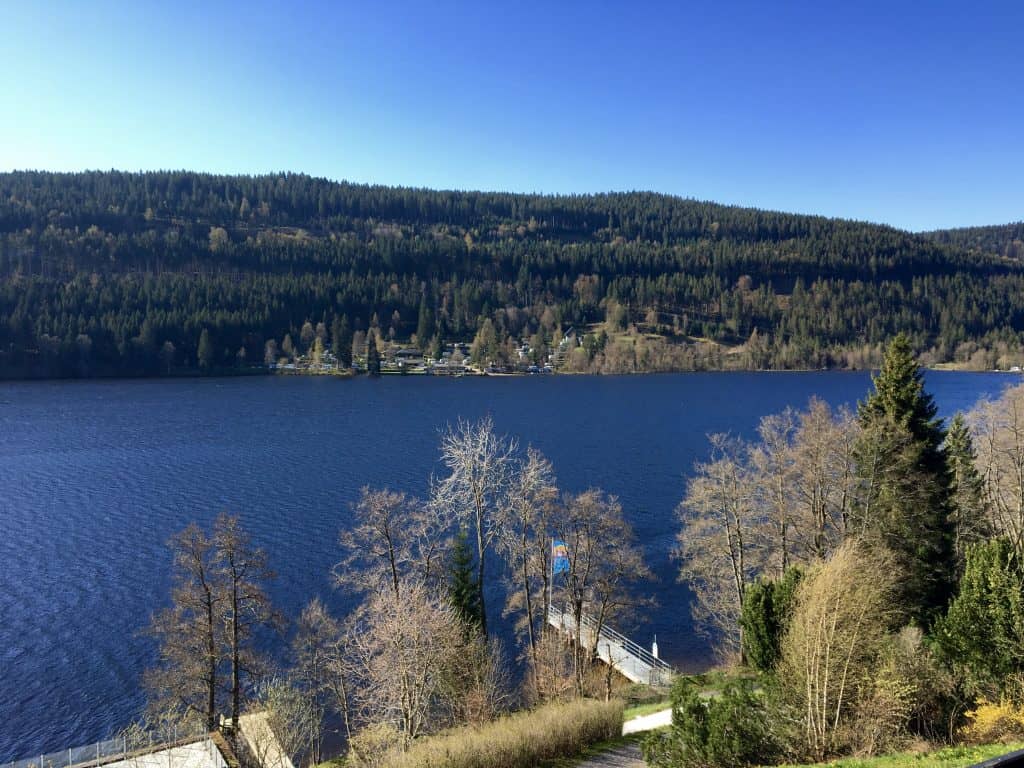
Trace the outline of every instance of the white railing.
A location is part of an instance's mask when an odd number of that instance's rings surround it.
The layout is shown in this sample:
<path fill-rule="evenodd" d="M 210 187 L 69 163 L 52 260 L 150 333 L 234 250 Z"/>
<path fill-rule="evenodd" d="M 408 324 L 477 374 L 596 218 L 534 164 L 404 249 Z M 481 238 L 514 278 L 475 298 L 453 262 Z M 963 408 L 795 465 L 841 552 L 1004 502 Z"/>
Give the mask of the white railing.
<path fill-rule="evenodd" d="M 606 624 L 602 624 L 598 632 L 596 647 L 598 656 L 633 682 L 651 685 L 666 685 L 674 673 L 673 667 L 662 659 L 656 657 L 646 649 L 615 630 Z M 573 634 L 575 641 L 584 646 L 594 646 L 594 633 L 598 628 L 598 622 L 586 613 L 581 616 L 580 627 L 576 627 L 575 617 L 568 611 L 562 611 L 554 606 L 549 606 L 548 623 L 566 633 Z"/>
<path fill-rule="evenodd" d="M 197 742 L 209 736 L 202 727 L 176 727 L 172 729 L 160 729 L 156 732 L 136 733 L 77 747 L 68 748 L 7 763 L 0 764 L 0 768 L 90 768 L 129 759 L 135 755 L 162 751 L 176 745 Z M 219 755 L 219 751 L 213 745 L 213 750 Z"/>

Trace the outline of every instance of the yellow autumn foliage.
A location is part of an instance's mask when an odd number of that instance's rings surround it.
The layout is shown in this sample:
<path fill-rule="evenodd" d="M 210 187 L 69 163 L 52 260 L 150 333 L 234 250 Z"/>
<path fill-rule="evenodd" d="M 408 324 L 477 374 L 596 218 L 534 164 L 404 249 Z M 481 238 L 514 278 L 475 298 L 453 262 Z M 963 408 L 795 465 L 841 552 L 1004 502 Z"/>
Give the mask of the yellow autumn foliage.
<path fill-rule="evenodd" d="M 1024 738 L 1024 708 L 1007 701 L 996 703 L 981 699 L 974 710 L 966 712 L 967 724 L 961 731 L 960 736 L 964 742 L 976 744 L 1003 742 Z"/>

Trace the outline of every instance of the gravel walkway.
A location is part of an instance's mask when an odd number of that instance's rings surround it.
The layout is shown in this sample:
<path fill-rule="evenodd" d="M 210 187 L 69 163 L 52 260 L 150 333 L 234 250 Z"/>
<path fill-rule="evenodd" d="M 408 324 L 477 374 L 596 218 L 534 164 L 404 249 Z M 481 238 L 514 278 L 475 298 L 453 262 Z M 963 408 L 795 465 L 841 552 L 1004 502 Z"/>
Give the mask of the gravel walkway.
<path fill-rule="evenodd" d="M 576 768 L 646 768 L 646 764 L 642 757 L 639 744 L 634 741 L 605 751 L 580 763 Z"/>

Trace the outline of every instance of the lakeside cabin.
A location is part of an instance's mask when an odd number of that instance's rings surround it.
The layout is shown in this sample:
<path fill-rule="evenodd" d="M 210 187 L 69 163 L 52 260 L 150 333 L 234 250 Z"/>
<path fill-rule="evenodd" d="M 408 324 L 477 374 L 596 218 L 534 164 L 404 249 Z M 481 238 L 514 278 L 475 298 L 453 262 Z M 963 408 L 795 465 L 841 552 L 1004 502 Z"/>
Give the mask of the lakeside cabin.
<path fill-rule="evenodd" d="M 414 348 L 403 348 L 394 352 L 393 359 L 399 363 L 422 363 L 426 360 L 423 352 Z"/>

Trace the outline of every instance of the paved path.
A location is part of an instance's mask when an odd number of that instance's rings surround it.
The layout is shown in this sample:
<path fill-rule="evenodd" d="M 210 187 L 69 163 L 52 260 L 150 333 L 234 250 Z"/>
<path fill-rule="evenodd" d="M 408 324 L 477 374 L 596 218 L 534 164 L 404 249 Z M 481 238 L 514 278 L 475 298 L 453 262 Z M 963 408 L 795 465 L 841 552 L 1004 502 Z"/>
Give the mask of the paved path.
<path fill-rule="evenodd" d="M 672 709 L 669 708 L 644 716 L 633 718 L 625 722 L 623 726 L 623 735 L 627 735 L 651 730 L 671 725 Z"/>
<path fill-rule="evenodd" d="M 646 768 L 646 763 L 643 759 L 639 744 L 634 741 L 605 751 L 580 763 L 576 768 Z"/>
<path fill-rule="evenodd" d="M 647 764 L 643 759 L 638 740 L 630 742 L 605 751 L 580 763 L 576 768 L 646 768 Z M 630 719 L 623 724 L 623 735 L 635 734 L 670 725 L 671 721 L 672 710 L 670 708 L 648 715 Z"/>

